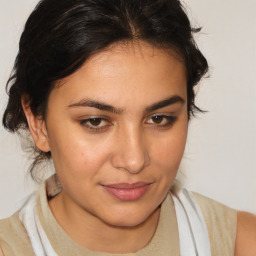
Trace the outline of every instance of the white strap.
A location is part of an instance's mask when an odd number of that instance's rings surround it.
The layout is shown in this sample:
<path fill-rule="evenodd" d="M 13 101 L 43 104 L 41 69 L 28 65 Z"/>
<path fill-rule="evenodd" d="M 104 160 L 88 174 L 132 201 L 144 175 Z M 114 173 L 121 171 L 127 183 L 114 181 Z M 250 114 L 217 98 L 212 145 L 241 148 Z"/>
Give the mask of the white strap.
<path fill-rule="evenodd" d="M 206 225 L 202 214 L 200 208 L 197 203 L 192 193 L 184 189 L 178 192 L 177 196 L 172 195 L 175 207 L 177 219 L 180 243 L 180 250 L 181 256 L 209 256 L 211 255 L 209 238 Z M 37 214 L 36 209 L 36 195 L 33 195 L 22 209 L 20 212 L 19 217 L 26 229 L 32 245 L 35 255 L 36 256 L 57 256 L 48 239 L 42 227 Z"/>
<path fill-rule="evenodd" d="M 36 256 L 58 256 L 52 247 L 42 227 L 36 212 L 36 195 L 33 195 L 22 209 L 19 214 L 19 217 L 26 229 L 32 245 L 35 255 Z"/>
<path fill-rule="evenodd" d="M 180 250 L 181 256 L 210 256 L 211 254 L 210 244 L 209 237 L 206 225 L 201 210 L 194 197 L 193 194 L 185 189 L 178 190 L 177 196 L 172 195 L 175 207 L 177 219 L 179 233 L 180 245 Z"/>

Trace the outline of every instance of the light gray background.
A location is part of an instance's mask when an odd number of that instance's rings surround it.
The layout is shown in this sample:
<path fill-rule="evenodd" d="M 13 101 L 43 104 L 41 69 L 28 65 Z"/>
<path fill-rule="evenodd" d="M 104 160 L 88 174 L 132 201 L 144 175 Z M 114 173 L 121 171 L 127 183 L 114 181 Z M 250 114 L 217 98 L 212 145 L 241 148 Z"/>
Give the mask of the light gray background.
<path fill-rule="evenodd" d="M 181 167 L 179 178 L 188 188 L 215 199 L 237 209 L 246 210 L 256 213 L 256 84 L 256 0 L 218 0 L 212 1 L 186 0 L 184 4 L 187 8 L 193 24 L 203 26 L 203 31 L 196 38 L 198 45 L 209 61 L 211 78 L 204 79 L 198 87 L 197 104 L 208 112 L 191 121 L 187 147 Z M 1 126 L 0 131 L 0 218 L 8 216 L 18 209 L 28 194 L 37 188 L 25 174 L 29 164 L 26 153 L 22 152 L 18 136 L 7 133 Z M 4 87 L 11 71 L 18 47 L 18 41 L 26 18 L 38 0 L 0 0 L 0 6 L 0 97 L 0 118 L 7 100 Z"/>

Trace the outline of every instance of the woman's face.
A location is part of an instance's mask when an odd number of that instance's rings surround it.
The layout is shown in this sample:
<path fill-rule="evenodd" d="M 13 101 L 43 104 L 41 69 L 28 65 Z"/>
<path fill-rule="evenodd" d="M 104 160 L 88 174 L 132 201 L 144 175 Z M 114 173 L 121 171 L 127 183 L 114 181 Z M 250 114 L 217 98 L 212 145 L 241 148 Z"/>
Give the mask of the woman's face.
<path fill-rule="evenodd" d="M 62 196 L 69 210 L 82 210 L 83 214 L 92 215 L 102 222 L 117 226 L 135 226 L 146 220 L 159 206 L 168 192 L 177 172 L 183 153 L 186 140 L 188 122 L 185 68 L 181 61 L 165 50 L 156 49 L 145 43 L 141 42 L 132 44 L 116 45 L 105 51 L 98 53 L 84 64 L 78 71 L 66 78 L 61 80 L 49 97 L 46 120 L 46 139 L 50 149 L 58 177 L 63 187 Z"/>

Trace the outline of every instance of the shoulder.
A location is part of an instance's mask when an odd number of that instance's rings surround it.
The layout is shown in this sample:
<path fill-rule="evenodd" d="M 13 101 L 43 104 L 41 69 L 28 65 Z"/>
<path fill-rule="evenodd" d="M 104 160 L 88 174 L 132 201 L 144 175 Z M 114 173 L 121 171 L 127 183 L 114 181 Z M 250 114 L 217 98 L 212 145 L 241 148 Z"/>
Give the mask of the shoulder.
<path fill-rule="evenodd" d="M 4 255 L 12 256 L 13 255 L 24 255 L 23 252 L 29 252 L 31 251 L 32 247 L 27 233 L 25 228 L 19 218 L 19 212 L 17 212 L 8 218 L 0 220 L 0 256 L 1 256 L 1 250 L 3 251 Z M 31 255 L 32 254 L 28 253 L 27 255 Z"/>
<path fill-rule="evenodd" d="M 245 212 L 238 212 L 237 225 L 237 231 L 236 244 L 235 255 L 238 256 L 247 256 L 256 255 L 256 216 L 252 214 Z"/>
<path fill-rule="evenodd" d="M 201 195 L 197 193 L 193 192 L 193 194 L 201 210 L 207 226 L 211 247 L 212 255 L 234 255 L 236 239 L 237 221 L 237 211 L 221 203 L 207 197 Z"/>
<path fill-rule="evenodd" d="M 1 219 L 0 222 L 0 245 L 2 241 L 6 240 L 8 236 L 14 232 L 15 228 L 15 223 L 19 223 L 19 221 L 18 212 L 9 217 L 4 219 Z"/>
<path fill-rule="evenodd" d="M 203 214 L 203 215 L 207 217 L 207 219 L 210 218 L 214 219 L 217 221 L 225 221 L 226 224 L 229 223 L 232 225 L 237 224 L 237 211 L 215 200 L 202 195 L 195 192 L 192 192 L 196 200 L 200 207 Z"/>
<path fill-rule="evenodd" d="M 2 219 L 0 221 L 0 256 L 4 255 L 3 251 L 5 252 L 5 256 L 8 252 L 11 255 L 13 255 L 12 248 L 11 248 L 12 246 L 9 240 L 13 235 L 13 228 L 11 223 L 12 223 L 14 218 L 16 218 L 16 217 L 15 213 L 14 215 L 8 218 Z"/>
<path fill-rule="evenodd" d="M 225 255 L 248 256 L 256 256 L 256 216 L 250 213 L 237 211 L 221 203 L 209 198 L 194 192 L 188 192 L 193 195 L 196 201 L 200 208 L 206 223 L 208 231 L 211 247 L 212 255 Z"/>
<path fill-rule="evenodd" d="M 237 217 L 237 211 L 215 200 L 211 199 L 207 197 L 194 192 L 193 193 L 194 197 L 195 196 L 196 200 L 200 207 L 204 217 L 205 217 L 206 222 L 211 222 L 215 225 L 221 229 L 221 227 L 225 227 L 226 228 L 228 227 L 231 232 L 236 233 Z"/>

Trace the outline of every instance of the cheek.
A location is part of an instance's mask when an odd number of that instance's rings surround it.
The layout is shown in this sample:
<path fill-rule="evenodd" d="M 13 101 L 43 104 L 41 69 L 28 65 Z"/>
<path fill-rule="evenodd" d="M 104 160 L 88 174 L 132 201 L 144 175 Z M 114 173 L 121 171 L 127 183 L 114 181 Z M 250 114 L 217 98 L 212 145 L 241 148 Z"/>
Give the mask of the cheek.
<path fill-rule="evenodd" d="M 154 158 L 156 162 L 157 165 L 162 166 L 163 169 L 175 172 L 178 170 L 184 151 L 185 147 L 187 134 L 187 130 L 186 125 L 181 126 L 183 127 L 177 127 L 177 129 L 164 138 L 155 146 L 154 151 Z"/>
<path fill-rule="evenodd" d="M 59 175 L 72 176 L 72 178 L 77 178 L 85 176 L 88 177 L 95 174 L 106 161 L 107 157 L 108 159 L 109 145 L 105 142 L 100 140 L 96 142 L 96 141 L 85 138 L 82 133 L 76 132 L 69 132 L 62 130 L 57 133 L 51 133 L 50 140 L 52 156 L 56 171 Z"/>

